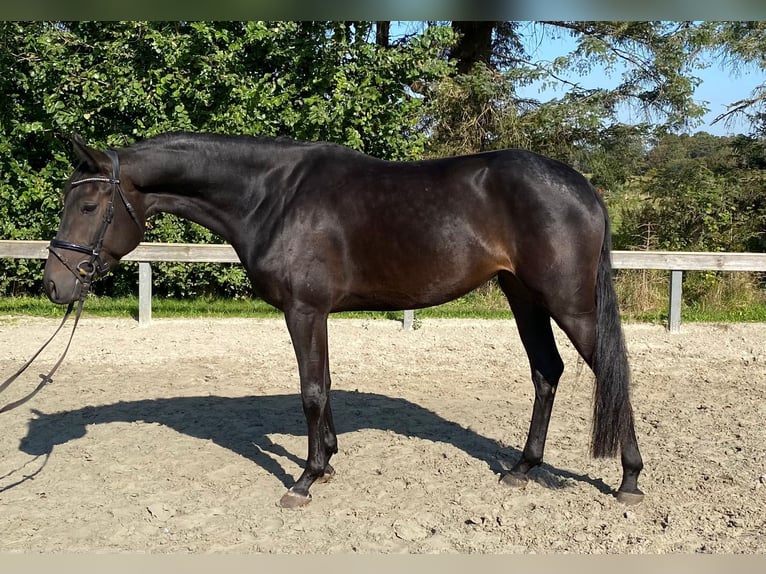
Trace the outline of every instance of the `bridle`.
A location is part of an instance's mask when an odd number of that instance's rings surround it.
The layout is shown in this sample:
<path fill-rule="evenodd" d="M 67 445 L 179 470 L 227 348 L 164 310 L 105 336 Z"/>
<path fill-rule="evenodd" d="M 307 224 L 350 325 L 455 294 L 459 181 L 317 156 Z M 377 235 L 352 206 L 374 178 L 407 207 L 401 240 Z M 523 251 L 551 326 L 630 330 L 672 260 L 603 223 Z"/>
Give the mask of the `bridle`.
<path fill-rule="evenodd" d="M 112 163 L 112 177 L 97 176 L 81 179 L 71 183 L 69 188 L 88 183 L 111 183 L 111 193 L 104 216 L 95 241 L 92 246 L 88 246 L 55 238 L 50 243 L 48 250 L 76 277 L 75 290 L 78 283 L 82 284 L 73 326 L 68 342 L 61 356 L 47 375 L 40 374 L 41 381 L 34 390 L 22 398 L 0 408 L 0 413 L 6 412 L 24 404 L 40 391 L 44 386 L 52 382 L 52 377 L 63 361 L 68 351 L 81 315 L 84 301 L 90 290 L 93 279 L 108 270 L 108 266 L 100 258 L 105 237 L 114 216 L 115 198 L 119 195 L 132 219 L 143 235 L 143 227 L 133 207 L 125 195 L 120 185 L 119 172 L 119 158 L 114 150 L 105 150 Z M 0 394 L 5 390 L 25 371 L 56 336 L 72 313 L 75 301 L 73 299 L 69 304 L 63 319 L 54 333 L 30 359 L 13 375 L 0 385 Z M 88 255 L 89 259 L 81 261 L 74 266 L 60 250 L 72 251 Z"/>
<path fill-rule="evenodd" d="M 127 211 L 139 229 L 143 234 L 143 227 L 133 207 L 127 198 L 120 185 L 119 172 L 119 159 L 117 153 L 112 150 L 105 150 L 112 163 L 112 173 L 111 177 L 98 176 L 81 179 L 71 183 L 70 188 L 89 183 L 111 183 L 111 194 L 95 241 L 92 246 L 83 245 L 55 238 L 50 242 L 48 249 L 75 277 L 77 281 L 82 284 L 80 295 L 80 300 L 84 300 L 90 289 L 92 281 L 95 276 L 105 273 L 109 266 L 100 259 L 103 242 L 114 215 L 115 197 L 119 195 Z M 57 251 L 61 249 L 78 252 L 90 256 L 89 260 L 83 260 L 74 266 L 61 251 Z"/>

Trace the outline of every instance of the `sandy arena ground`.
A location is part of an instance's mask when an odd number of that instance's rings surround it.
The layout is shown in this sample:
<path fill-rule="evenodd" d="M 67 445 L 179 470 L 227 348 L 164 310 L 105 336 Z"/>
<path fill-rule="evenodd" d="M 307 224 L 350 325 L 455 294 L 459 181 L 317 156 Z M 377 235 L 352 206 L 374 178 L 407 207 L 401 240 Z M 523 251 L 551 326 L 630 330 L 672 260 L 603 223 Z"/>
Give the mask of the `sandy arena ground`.
<path fill-rule="evenodd" d="M 498 483 L 499 474 L 516 462 L 525 439 L 534 395 L 527 362 L 513 321 L 425 320 L 417 331 L 405 333 L 398 322 L 381 320 L 331 320 L 330 332 L 333 403 L 340 450 L 332 462 L 338 473 L 330 483 L 314 485 L 312 503 L 300 510 L 283 510 L 276 503 L 300 473 L 306 451 L 305 426 L 299 398 L 296 362 L 282 320 L 156 320 L 147 329 L 130 320 L 85 318 L 55 381 L 26 405 L 0 416 L 0 552 L 301 553 L 749 553 L 766 551 L 766 324 L 683 325 L 681 334 L 671 335 L 659 325 L 625 326 L 635 383 L 633 396 L 639 441 L 646 466 L 640 483 L 647 496 L 641 506 L 625 507 L 612 498 L 621 476 L 618 460 L 595 460 L 588 457 L 592 378 L 564 337 L 557 333 L 567 367 L 556 399 L 544 464 L 525 490 L 511 490 Z M 54 330 L 57 320 L 0 318 L 0 381 L 16 370 Z M 32 389 L 63 348 L 64 335 L 25 376 L 1 396 L 3 405 Z"/>

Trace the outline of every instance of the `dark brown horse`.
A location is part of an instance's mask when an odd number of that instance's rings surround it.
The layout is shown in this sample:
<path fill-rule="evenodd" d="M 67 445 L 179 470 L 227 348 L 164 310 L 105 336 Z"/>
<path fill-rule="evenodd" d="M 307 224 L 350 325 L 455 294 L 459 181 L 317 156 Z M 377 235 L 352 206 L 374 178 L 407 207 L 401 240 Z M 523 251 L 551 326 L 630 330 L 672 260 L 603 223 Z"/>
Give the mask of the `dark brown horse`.
<path fill-rule="evenodd" d="M 603 202 L 585 177 L 562 163 L 526 151 L 508 150 L 439 160 L 403 163 L 382 161 L 334 144 L 179 133 L 164 135 L 115 151 L 96 151 L 77 138 L 72 142 L 81 162 L 66 189 L 62 221 L 45 268 L 44 286 L 52 301 L 64 304 L 84 297 L 93 278 L 107 271 L 142 240 L 146 218 L 159 212 L 169 212 L 202 224 L 230 242 L 238 254 L 258 296 L 284 312 L 298 362 L 303 409 L 308 423 L 308 455 L 304 472 L 280 501 L 286 508 L 307 504 L 312 483 L 334 474 L 329 459 L 338 450 L 329 397 L 327 314 L 344 310 L 399 310 L 433 306 L 461 296 L 496 276 L 511 306 L 530 363 L 535 399 L 528 438 L 522 456 L 502 482 L 523 487 L 531 469 L 542 462 L 549 420 L 563 364 L 554 341 L 551 318 L 561 327 L 596 376 L 592 449 L 597 458 L 621 453 L 623 480 L 616 494 L 621 501 L 634 504 L 644 497 L 636 482 L 643 466 L 636 439 L 629 393 L 629 370 L 611 273 L 609 222 Z"/>

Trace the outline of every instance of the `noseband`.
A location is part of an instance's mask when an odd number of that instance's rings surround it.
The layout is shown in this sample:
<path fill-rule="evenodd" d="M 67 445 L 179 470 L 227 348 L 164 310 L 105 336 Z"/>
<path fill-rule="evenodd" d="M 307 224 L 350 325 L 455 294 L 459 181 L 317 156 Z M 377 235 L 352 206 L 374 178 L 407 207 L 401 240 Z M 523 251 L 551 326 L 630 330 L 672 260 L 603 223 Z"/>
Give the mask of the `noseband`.
<path fill-rule="evenodd" d="M 70 183 L 71 188 L 87 183 L 107 183 L 112 185 L 111 193 L 104 216 L 95 241 L 93 245 L 89 246 L 62 240 L 57 238 L 52 239 L 47 249 L 68 269 L 83 286 L 80 296 L 81 300 L 86 297 L 94 277 L 102 274 L 108 270 L 108 265 L 104 264 L 100 259 L 103 242 L 109 226 L 113 220 L 114 212 L 115 197 L 118 193 L 132 219 L 143 234 L 143 228 L 134 209 L 121 188 L 119 176 L 119 159 L 117 153 L 112 150 L 105 150 L 112 163 L 112 177 L 89 177 Z M 71 264 L 63 253 L 59 249 L 78 252 L 89 256 L 88 260 L 80 261 L 76 266 Z"/>

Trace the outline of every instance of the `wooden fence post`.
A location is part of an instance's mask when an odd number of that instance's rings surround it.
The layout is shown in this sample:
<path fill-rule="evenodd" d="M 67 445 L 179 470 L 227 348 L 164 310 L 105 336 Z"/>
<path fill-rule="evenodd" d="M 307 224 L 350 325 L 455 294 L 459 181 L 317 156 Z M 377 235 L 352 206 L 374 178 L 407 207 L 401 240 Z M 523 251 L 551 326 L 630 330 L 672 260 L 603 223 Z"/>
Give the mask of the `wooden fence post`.
<path fill-rule="evenodd" d="M 680 333 L 681 317 L 682 291 L 682 280 L 683 272 L 679 270 L 671 270 L 671 277 L 669 299 L 669 333 Z"/>
<path fill-rule="evenodd" d="M 143 327 L 150 326 L 152 311 L 151 307 L 152 291 L 152 276 L 151 265 L 147 262 L 139 262 L 139 305 L 138 318 L 139 326 Z"/>

